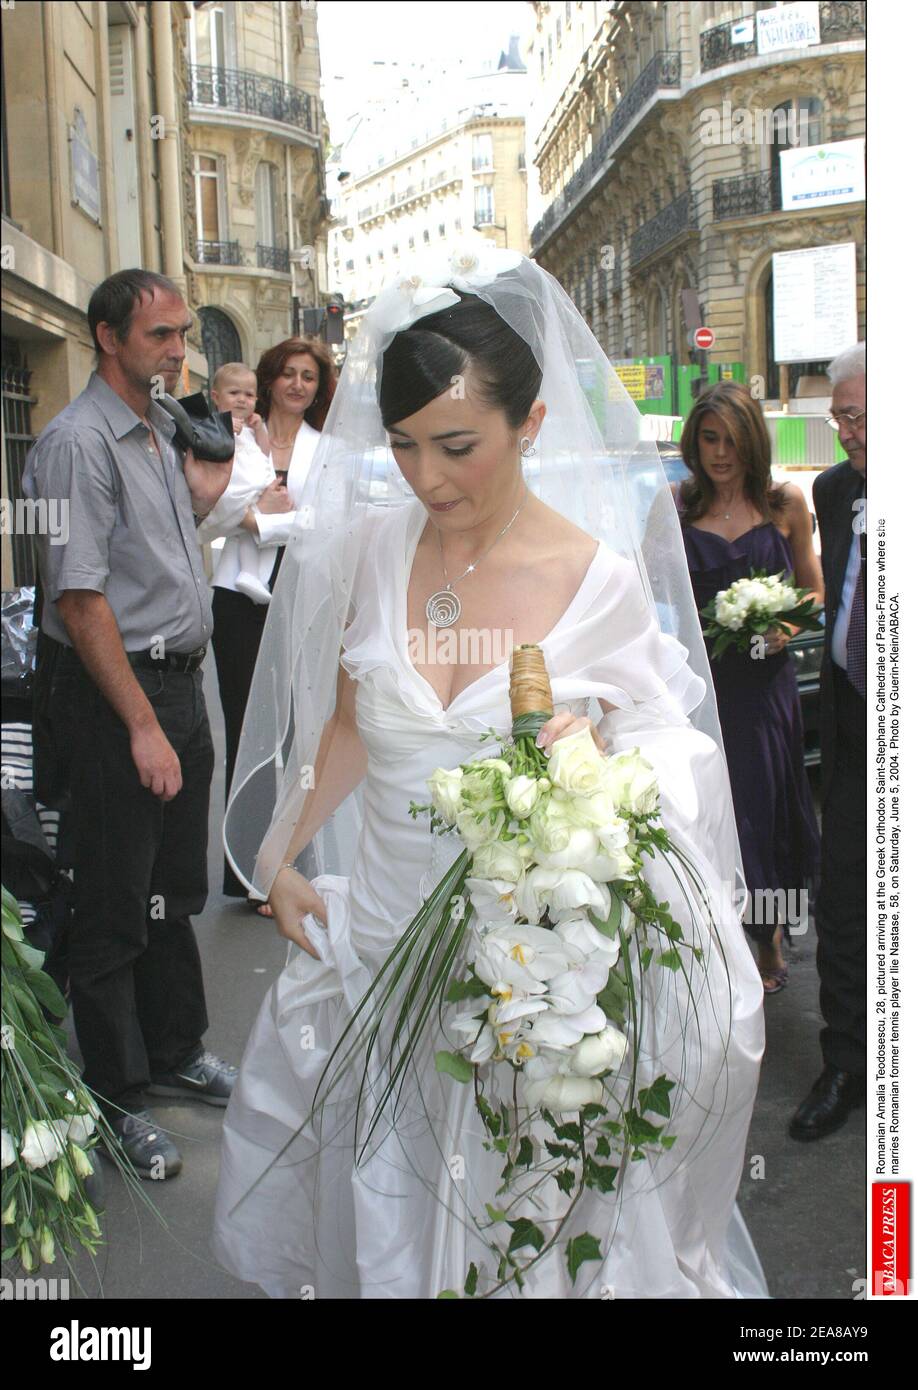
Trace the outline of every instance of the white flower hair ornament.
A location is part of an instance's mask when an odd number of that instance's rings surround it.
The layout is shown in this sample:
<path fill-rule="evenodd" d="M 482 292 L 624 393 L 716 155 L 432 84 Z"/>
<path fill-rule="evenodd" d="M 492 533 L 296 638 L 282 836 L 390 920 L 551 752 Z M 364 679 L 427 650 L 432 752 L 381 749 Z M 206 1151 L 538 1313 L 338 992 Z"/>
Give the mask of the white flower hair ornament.
<path fill-rule="evenodd" d="M 379 335 L 393 335 L 407 328 L 420 319 L 460 302 L 460 297 L 454 290 L 473 292 L 491 283 L 502 273 L 518 266 L 523 260 L 522 253 L 494 247 L 483 239 L 481 244 L 470 243 L 457 247 L 448 256 L 428 258 L 419 262 L 416 269 L 398 279 L 379 295 L 368 315 Z"/>

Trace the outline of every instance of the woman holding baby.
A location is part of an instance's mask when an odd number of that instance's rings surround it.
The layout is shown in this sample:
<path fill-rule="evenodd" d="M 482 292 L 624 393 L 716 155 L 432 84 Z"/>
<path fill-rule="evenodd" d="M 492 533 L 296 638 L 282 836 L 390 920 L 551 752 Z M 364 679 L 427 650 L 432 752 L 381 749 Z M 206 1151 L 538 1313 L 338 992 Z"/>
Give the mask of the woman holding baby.
<path fill-rule="evenodd" d="M 211 388 L 216 409 L 233 413 L 238 445 L 231 479 L 221 499 L 197 530 L 201 544 L 226 537 L 215 565 L 213 580 L 213 642 L 226 735 L 226 790 L 231 785 L 241 727 L 271 592 L 298 507 L 304 504 L 314 451 L 334 394 L 337 376 L 329 349 L 318 339 L 292 337 L 263 352 L 255 372 L 240 363 L 225 364 L 217 370 Z M 261 915 L 271 915 L 269 906 L 259 898 L 249 895 L 228 861 L 224 863 L 223 893 L 232 897 L 247 897 Z"/>

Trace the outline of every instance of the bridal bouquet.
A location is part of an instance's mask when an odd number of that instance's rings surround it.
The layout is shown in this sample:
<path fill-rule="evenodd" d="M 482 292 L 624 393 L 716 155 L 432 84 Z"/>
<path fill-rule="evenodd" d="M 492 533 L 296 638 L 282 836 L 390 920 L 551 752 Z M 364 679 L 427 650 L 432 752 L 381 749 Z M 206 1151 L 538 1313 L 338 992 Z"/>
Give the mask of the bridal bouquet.
<path fill-rule="evenodd" d="M 591 1231 L 571 1232 L 572 1217 L 585 1190 L 614 1194 L 627 1165 L 673 1146 L 677 1136 L 665 1132 L 676 1081 L 659 1074 L 639 1088 L 640 1007 L 647 972 L 660 968 L 683 973 L 693 995 L 686 965 L 705 962 L 645 879 L 646 861 L 659 854 L 705 897 L 703 883 L 660 824 L 657 776 L 637 748 L 609 757 L 597 750 L 590 729 L 556 740 L 549 756 L 535 743 L 539 729 L 552 715 L 551 689 L 539 647 L 515 648 L 511 676 L 512 735 L 499 754 L 435 772 L 429 781 L 432 803 L 410 806 L 412 816 L 428 814 L 436 831 L 455 833 L 464 847 L 403 934 L 357 1008 L 322 1075 L 313 1112 L 361 1051 L 365 1057 L 355 1128 L 361 1159 L 378 1124 L 392 1111 L 434 1021 L 453 1047 L 435 1050 L 430 1064 L 459 1083 L 473 1085 L 485 1148 L 498 1157 L 493 1196 L 476 1222 L 495 1258 L 493 1274 L 471 1263 L 462 1292 L 488 1298 L 512 1281 L 522 1288 L 525 1272 L 561 1242 L 572 1281 L 583 1263 L 604 1258 L 600 1239 Z M 568 1198 L 563 1216 L 549 1223 L 542 1216 L 546 1183 Z M 380 1083 L 372 1079 L 374 1048 L 381 1042 L 387 1065 Z M 359 1124 L 360 1107 L 372 1101 L 373 1112 L 365 1128 Z"/>
<path fill-rule="evenodd" d="M 743 652 L 749 652 L 755 637 L 763 637 L 770 627 L 777 627 L 790 635 L 789 623 L 806 630 L 819 630 L 821 626 L 821 608 L 805 591 L 787 582 L 782 575 L 753 570 L 750 577 L 736 580 L 727 589 L 719 591 L 714 600 L 701 611 L 701 617 L 709 621 L 703 635 L 714 638 L 712 657 L 718 659 L 731 645 Z"/>

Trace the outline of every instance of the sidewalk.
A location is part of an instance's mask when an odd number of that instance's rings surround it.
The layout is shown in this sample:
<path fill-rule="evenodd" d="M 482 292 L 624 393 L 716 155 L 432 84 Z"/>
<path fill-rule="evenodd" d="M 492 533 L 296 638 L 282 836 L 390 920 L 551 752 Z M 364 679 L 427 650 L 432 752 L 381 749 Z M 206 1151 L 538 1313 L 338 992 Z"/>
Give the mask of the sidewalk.
<path fill-rule="evenodd" d="M 865 1275 L 864 1111 L 856 1113 L 842 1130 L 813 1145 L 796 1144 L 786 1136 L 787 1121 L 821 1069 L 814 931 L 811 927 L 797 942 L 788 989 L 766 1002 L 767 1046 L 758 1099 L 749 1138 L 740 1205 L 765 1270 L 772 1297 L 851 1299 L 853 1281 Z M 114 1298 L 261 1298 L 261 1292 L 228 1276 L 213 1261 L 209 1249 L 213 1197 L 218 1169 L 222 1110 L 197 1104 L 161 1102 L 151 1096 L 150 1109 L 175 1138 L 186 1161 L 178 1179 L 144 1185 L 168 1226 L 165 1230 L 145 1208 L 134 1209 L 113 1169 L 106 1163 L 108 1209 L 101 1222 L 108 1240 L 94 1269 L 87 1258 L 76 1265 L 87 1296 Z M 205 684 L 216 753 L 216 767 L 211 802 L 210 881 L 215 888 L 197 924 L 211 1021 L 205 1045 L 234 1063 L 240 1060 L 251 1024 L 268 987 L 282 967 L 286 951 L 272 924 L 218 893 L 222 878 L 223 727 L 211 654 L 205 668 Z"/>

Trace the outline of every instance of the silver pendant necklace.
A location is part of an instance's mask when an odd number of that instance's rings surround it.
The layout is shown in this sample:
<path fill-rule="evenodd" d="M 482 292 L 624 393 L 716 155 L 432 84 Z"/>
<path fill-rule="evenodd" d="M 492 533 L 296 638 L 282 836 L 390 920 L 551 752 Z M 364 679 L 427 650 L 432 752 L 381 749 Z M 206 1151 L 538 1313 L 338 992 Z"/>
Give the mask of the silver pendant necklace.
<path fill-rule="evenodd" d="M 461 615 L 461 602 L 454 590 L 455 586 L 475 570 L 515 522 L 525 504 L 527 492 L 517 510 L 488 547 L 455 581 L 449 581 L 446 571 L 443 550 L 442 533 L 438 530 L 441 563 L 443 567 L 445 587 L 431 595 L 426 604 L 426 613 L 429 623 L 438 628 L 446 628 L 456 622 Z"/>

